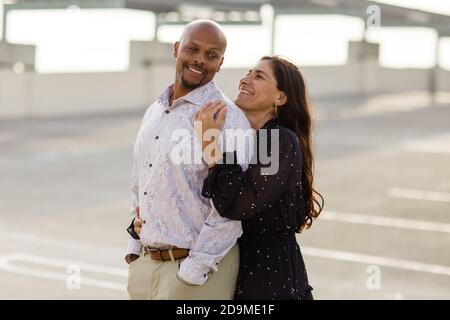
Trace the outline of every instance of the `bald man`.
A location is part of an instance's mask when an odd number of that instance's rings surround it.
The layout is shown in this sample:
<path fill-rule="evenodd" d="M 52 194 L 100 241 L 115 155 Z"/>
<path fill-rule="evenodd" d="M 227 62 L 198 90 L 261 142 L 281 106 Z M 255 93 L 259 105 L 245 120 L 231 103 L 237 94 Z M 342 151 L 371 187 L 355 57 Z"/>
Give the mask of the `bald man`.
<path fill-rule="evenodd" d="M 226 37 L 218 24 L 208 20 L 196 20 L 185 27 L 179 40 L 174 45 L 173 55 L 176 60 L 175 80 L 146 111 L 135 143 L 132 191 L 133 205 L 139 215 L 140 233 L 136 234 L 132 223 L 128 229 L 131 236 L 126 260 L 129 264 L 128 292 L 131 299 L 233 299 L 239 265 L 239 253 L 236 240 L 243 233 L 240 222 L 220 217 L 209 200 L 201 196 L 203 182 L 208 172 L 208 166 L 204 161 L 188 163 L 174 162 L 173 155 L 174 148 L 188 156 L 193 150 L 202 150 L 195 139 L 194 128 L 195 113 L 206 103 L 221 100 L 227 104 L 227 116 L 224 129 L 250 129 L 250 125 L 243 112 L 232 103 L 217 87 L 213 79 L 223 63 L 226 46 Z M 245 170 L 251 157 L 236 150 L 239 162 Z M 173 134 L 180 132 L 184 134 L 175 139 Z"/>

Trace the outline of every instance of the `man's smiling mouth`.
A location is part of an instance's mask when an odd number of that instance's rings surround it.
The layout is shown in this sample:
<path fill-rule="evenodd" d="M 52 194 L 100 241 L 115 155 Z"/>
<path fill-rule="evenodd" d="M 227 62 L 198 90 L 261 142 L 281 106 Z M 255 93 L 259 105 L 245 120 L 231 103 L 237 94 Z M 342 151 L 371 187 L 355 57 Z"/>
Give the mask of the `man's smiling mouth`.
<path fill-rule="evenodd" d="M 202 74 L 205 72 L 202 70 L 189 65 L 187 65 L 187 68 L 191 71 L 197 74 Z"/>

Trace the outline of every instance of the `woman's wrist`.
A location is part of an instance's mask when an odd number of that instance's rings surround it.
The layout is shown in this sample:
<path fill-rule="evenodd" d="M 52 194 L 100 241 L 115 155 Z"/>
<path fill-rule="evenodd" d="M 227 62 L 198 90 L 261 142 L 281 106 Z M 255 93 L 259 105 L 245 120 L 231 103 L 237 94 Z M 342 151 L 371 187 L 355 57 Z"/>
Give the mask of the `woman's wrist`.
<path fill-rule="evenodd" d="M 203 158 L 209 168 L 211 168 L 216 164 L 220 162 L 222 158 L 222 153 L 219 146 L 216 142 L 212 142 L 206 146 L 203 150 Z"/>

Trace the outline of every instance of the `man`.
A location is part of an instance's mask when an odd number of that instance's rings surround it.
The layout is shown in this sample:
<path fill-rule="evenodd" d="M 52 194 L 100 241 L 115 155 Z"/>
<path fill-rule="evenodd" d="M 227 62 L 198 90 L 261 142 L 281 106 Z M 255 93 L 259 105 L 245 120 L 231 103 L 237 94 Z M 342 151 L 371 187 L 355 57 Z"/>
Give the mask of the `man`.
<path fill-rule="evenodd" d="M 129 243 L 126 259 L 129 265 L 128 291 L 131 299 L 233 299 L 239 264 L 239 256 L 236 240 L 242 233 L 241 223 L 220 217 L 209 201 L 201 196 L 203 180 L 207 175 L 208 167 L 205 162 L 190 164 L 173 162 L 173 149 L 190 150 L 185 139 L 172 140 L 174 131 L 184 130 L 195 140 L 193 124 L 196 112 L 209 101 L 224 100 L 227 105 L 227 116 L 224 128 L 251 129 L 245 116 L 216 86 L 213 78 L 220 69 L 226 47 L 226 38 L 219 25 L 209 20 L 197 20 L 187 25 L 175 45 L 173 54 L 176 59 L 176 69 L 175 82 L 161 94 L 158 100 L 149 107 L 145 114 L 135 143 L 132 191 L 133 195 L 133 207 L 137 209 L 142 226 L 138 237 L 133 231 L 133 222 L 129 229 L 132 238 Z M 236 150 L 239 163 L 245 167 L 249 157 Z"/>

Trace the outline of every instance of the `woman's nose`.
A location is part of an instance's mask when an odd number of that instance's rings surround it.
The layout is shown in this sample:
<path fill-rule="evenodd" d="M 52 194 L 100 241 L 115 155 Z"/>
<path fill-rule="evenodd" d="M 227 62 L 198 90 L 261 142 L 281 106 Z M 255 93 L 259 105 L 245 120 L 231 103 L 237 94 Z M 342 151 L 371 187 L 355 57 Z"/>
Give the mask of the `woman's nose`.
<path fill-rule="evenodd" d="M 240 78 L 239 85 L 248 84 L 249 82 L 248 76 L 243 77 L 241 80 Z"/>

